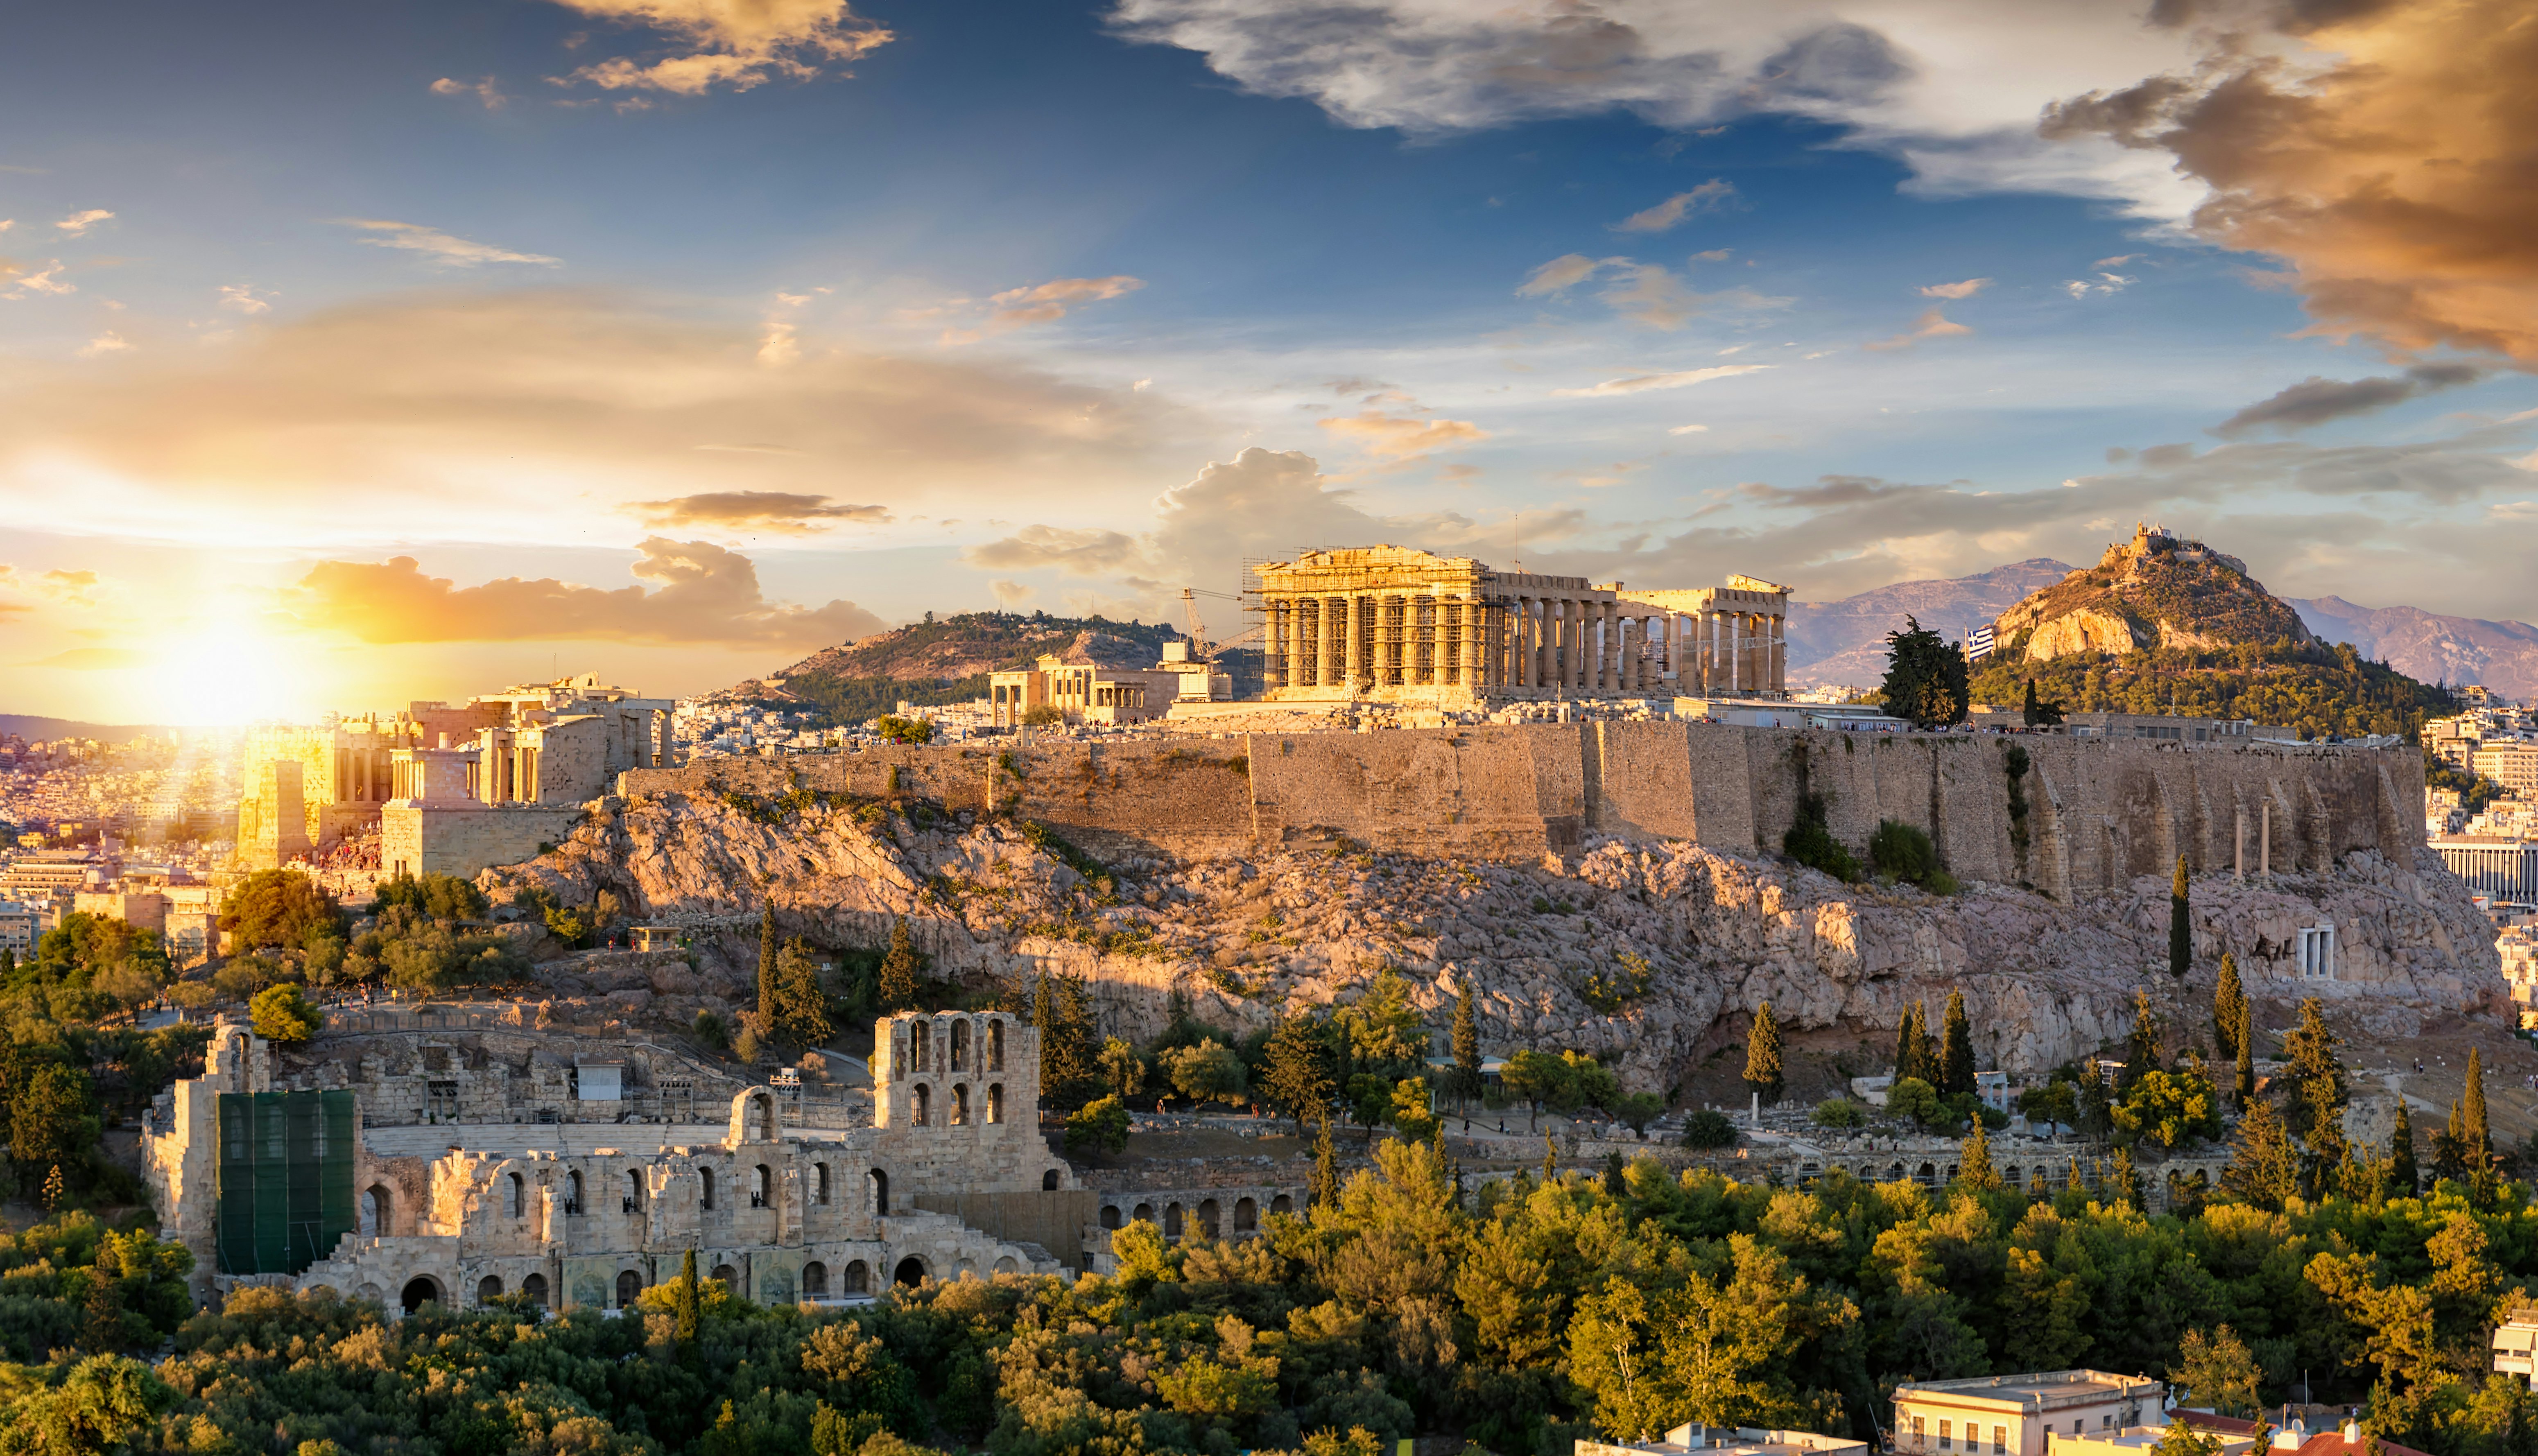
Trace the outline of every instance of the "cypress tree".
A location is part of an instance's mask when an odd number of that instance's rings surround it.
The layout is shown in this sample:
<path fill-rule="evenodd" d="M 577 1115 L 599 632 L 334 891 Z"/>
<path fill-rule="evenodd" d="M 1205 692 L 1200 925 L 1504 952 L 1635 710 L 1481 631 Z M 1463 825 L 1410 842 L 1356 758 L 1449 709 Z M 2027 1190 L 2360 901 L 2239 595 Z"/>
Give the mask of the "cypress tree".
<path fill-rule="evenodd" d="M 889 950 L 879 969 L 876 990 L 883 1015 L 913 1008 L 917 999 L 915 981 L 920 962 L 903 920 L 895 920 Z M 1047 1023 L 1035 1014 L 1035 1024 L 1045 1027 Z"/>
<path fill-rule="evenodd" d="M 787 942 L 776 958 L 776 1002 L 774 1033 L 803 1046 L 816 1046 L 828 1040 L 835 1032 L 828 1016 L 828 997 L 820 979 L 818 961 L 808 942 L 796 936 Z"/>
<path fill-rule="evenodd" d="M 2038 703 L 2037 693 L 2035 679 L 2031 677 L 2026 681 L 2023 707 L 2023 719 L 2026 726 L 2036 726 L 2038 719 Z"/>
<path fill-rule="evenodd" d="M 764 908 L 757 976 L 758 1012 L 761 1026 L 771 1028 L 775 1024 L 778 1010 L 777 971 L 778 946 L 771 897 Z"/>
<path fill-rule="evenodd" d="M 2225 951 L 2218 969 L 2213 1004 L 2213 1017 L 2216 1049 L 2225 1057 L 2236 1058 L 2239 1053 L 2239 1026 L 2247 1002 L 2233 954 Z"/>
<path fill-rule="evenodd" d="M 2136 990 L 2135 1005 L 2135 1024 L 2127 1036 L 2126 1064 L 2119 1081 L 2118 1093 L 2125 1092 L 2147 1072 L 2158 1069 L 2160 1064 L 2160 1024 L 2148 990 Z"/>
<path fill-rule="evenodd" d="M 2234 1091 L 2238 1106 L 2243 1112 L 2254 1093 L 2252 1006 L 2242 998 L 2237 1014 L 2235 1084 Z"/>
<path fill-rule="evenodd" d="M 2401 1095 L 2396 1106 L 2389 1147 L 2390 1165 L 2389 1181 L 2394 1196 L 2411 1198 L 2419 1193 L 2420 1173 L 2415 1154 L 2409 1109 Z"/>
<path fill-rule="evenodd" d="M 1977 1117 L 1970 1133 L 1961 1147 L 1959 1180 L 1963 1185 L 1983 1192 L 1999 1191 L 2003 1184 L 1991 1160 L 1986 1130 Z"/>
<path fill-rule="evenodd" d="M 2319 1002 L 2312 998 L 2302 1002 L 2300 1025 L 2285 1038 L 2284 1051 L 2291 1066 L 2292 1097 L 2283 1119 L 2289 1129 L 2306 1148 L 2309 1159 L 2309 1190 L 2327 1187 L 2344 1162 L 2348 1152 L 2342 1122 L 2349 1095 L 2346 1073 L 2335 1050 L 2340 1043 L 2324 1022 Z"/>
<path fill-rule="evenodd" d="M 2468 1164 L 2461 1102 L 2455 1098 L 2450 1105 L 2445 1129 L 2435 1135 L 2434 1175 L 2436 1182 L 2458 1179 L 2465 1174 Z"/>
<path fill-rule="evenodd" d="M 2239 1125 L 2231 1161 L 2222 1176 L 2222 1186 L 2238 1201 L 2276 1213 L 2299 1191 L 2299 1159 L 2288 1130 L 2266 1097 L 2251 1098 Z"/>
<path fill-rule="evenodd" d="M 1974 1057 L 1962 991 L 1952 991 L 1944 1015 L 1944 1035 L 1940 1046 L 1938 1091 L 1944 1095 L 1974 1092 L 1976 1087 Z"/>
<path fill-rule="evenodd" d="M 2177 860 L 2171 888 L 2170 950 L 2170 967 L 2173 976 L 2181 980 L 2190 972 L 2192 957 L 2192 930 L 2189 901 L 2189 879 L 2186 858 L 2180 854 Z"/>
<path fill-rule="evenodd" d="M 1326 1106 L 1321 1112 L 1316 1144 L 1315 1164 L 1311 1182 L 1311 1202 L 1317 1208 L 1334 1208 L 1338 1195 L 1338 1176 L 1335 1146 L 1329 1111 Z"/>
<path fill-rule="evenodd" d="M 1482 1086 L 1483 1064 L 1478 1039 L 1473 995 L 1467 982 L 1458 995 L 1451 1030 L 1451 1045 L 1456 1075 L 1456 1091 L 1467 1106 L 1469 1097 L 1477 1094 Z"/>
<path fill-rule="evenodd" d="M 1907 1008 L 1898 1033 L 1895 1079 L 1899 1083 L 1907 1078 L 1915 1078 L 1935 1085 L 1936 1071 L 1931 1054 L 1924 1008 L 1917 1001 Z"/>
<path fill-rule="evenodd" d="M 2472 1047 L 2469 1052 L 2462 1102 L 2463 1142 L 2462 1153 L 2473 1168 L 2480 1170 L 2490 1165 L 2492 1148 L 2485 1095 L 2482 1085 L 2481 1051 Z"/>
<path fill-rule="evenodd" d="M 1767 1103 L 1777 1103 L 1784 1088 L 1783 1049 L 1770 1003 L 1767 999 L 1758 1008 L 1749 1033 L 1748 1054 L 1743 1075 L 1744 1083 Z"/>
<path fill-rule="evenodd" d="M 697 1253 L 692 1247 L 684 1256 L 681 1276 L 673 1291 L 674 1336 L 681 1347 L 693 1347 L 699 1337 L 700 1311 Z"/>

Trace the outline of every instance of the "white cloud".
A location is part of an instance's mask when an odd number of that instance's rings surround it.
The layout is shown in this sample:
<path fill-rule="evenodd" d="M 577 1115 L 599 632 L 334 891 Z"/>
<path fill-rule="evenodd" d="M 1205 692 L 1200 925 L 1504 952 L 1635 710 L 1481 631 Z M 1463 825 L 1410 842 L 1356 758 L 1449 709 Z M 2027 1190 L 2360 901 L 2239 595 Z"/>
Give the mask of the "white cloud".
<path fill-rule="evenodd" d="M 1959 300 L 1972 297 L 1992 281 L 1988 278 L 1975 278 L 1953 283 L 1921 287 L 1918 291 L 1922 297 L 1955 300 Z"/>
<path fill-rule="evenodd" d="M 2074 298 L 2084 298 L 2093 295 L 2105 295 L 2119 292 L 2138 280 L 2108 272 L 2099 273 L 2097 281 L 2083 280 L 2066 281 L 2061 287 Z"/>
<path fill-rule="evenodd" d="M 1926 339 L 1971 334 L 1973 330 L 1968 326 L 1948 320 L 1939 307 L 1934 306 L 1917 317 L 1911 329 L 1896 336 L 1863 344 L 1862 348 L 1873 351 L 1894 351 L 1909 348 Z"/>
<path fill-rule="evenodd" d="M 1690 190 L 1675 194 L 1663 202 L 1631 216 L 1615 226 L 1614 231 L 1636 232 L 1661 232 L 1678 226 L 1690 213 L 1710 210 L 1725 206 L 1737 198 L 1737 191 L 1731 182 L 1714 178 Z"/>
<path fill-rule="evenodd" d="M 387 220 L 338 219 L 333 222 L 376 234 L 357 239 L 366 244 L 424 253 L 434 262 L 445 266 L 470 267 L 485 263 L 557 264 L 562 260 L 551 256 L 518 252 L 462 238 L 425 226 Z"/>
<path fill-rule="evenodd" d="M 1675 427 L 1668 430 L 1669 435 L 1683 435 L 1705 432 L 1710 429 L 1707 425 L 1694 424 Z"/>
<path fill-rule="evenodd" d="M 77 286 L 59 278 L 63 265 L 57 258 L 49 261 L 44 269 L 31 273 L 16 273 L 6 292 L 0 294 L 0 298 L 18 299 L 36 294 L 60 296 L 77 292 Z M 0 265 L 0 278 L 10 277 L 15 271 L 13 265 Z"/>
<path fill-rule="evenodd" d="M 2097 260 L 2090 265 L 2094 269 L 2104 270 L 2117 268 L 2140 259 L 2145 254 L 2135 253 L 2126 253 Z"/>
<path fill-rule="evenodd" d="M 1767 370 L 1774 366 L 1763 364 L 1713 366 L 1693 370 L 1636 375 L 1605 380 L 1589 387 L 1551 390 L 1552 397 L 1562 398 L 1599 397 L 1686 387 L 1713 380 Z"/>
<path fill-rule="evenodd" d="M 105 330 L 75 351 L 80 358 L 95 358 L 113 353 L 128 351 L 133 347 L 117 333 Z"/>
<path fill-rule="evenodd" d="M 15 219 L 0 219 L 0 232 L 5 232 L 15 227 Z"/>
<path fill-rule="evenodd" d="M 1603 266 L 1603 261 L 1591 259 L 1573 252 L 1551 260 L 1533 270 L 1515 292 L 1522 297 L 1557 296 L 1571 287 L 1588 280 Z"/>
<path fill-rule="evenodd" d="M 268 299 L 256 296 L 250 285 L 229 285 L 220 287 L 219 292 L 221 298 L 219 306 L 249 314 L 261 313 L 269 310 L 270 304 Z"/>
<path fill-rule="evenodd" d="M 1690 261 L 1698 263 L 1715 263 L 1727 261 L 1732 256 L 1732 249 L 1724 248 L 1717 248 L 1695 253 L 1690 256 Z"/>
<path fill-rule="evenodd" d="M 99 224 L 113 219 L 115 214 L 107 210 L 92 209 L 76 213 L 54 224 L 56 229 L 69 236 L 82 236 Z"/>
<path fill-rule="evenodd" d="M 435 80 L 429 89 L 434 95 L 446 96 L 473 95 L 486 109 L 499 109 L 510 99 L 501 92 L 494 77 L 487 75 L 474 82 L 463 82 L 446 77 Z"/>
<path fill-rule="evenodd" d="M 647 27 L 670 35 L 688 54 L 672 55 L 644 64 L 619 56 L 553 79 L 560 86 L 585 82 L 606 90 L 656 90 L 686 96 L 701 95 L 719 86 L 742 92 L 777 78 L 805 81 L 818 77 L 826 66 L 849 64 L 894 39 L 888 29 L 854 14 L 848 0 L 557 0 L 582 14 Z"/>
<path fill-rule="evenodd" d="M 2204 190 L 2172 170 L 2172 160 L 2095 139 L 2045 142 L 2037 121 L 2047 103 L 2192 65 L 2196 28 L 2147 26 L 2138 8 L 2079 0 L 1970 0 L 1945 6 L 1795 0 L 1770 6 L 1726 0 L 1364 0 L 1344 6 L 1298 6 L 1287 0 L 1115 0 L 1109 21 L 1127 38 L 1198 52 L 1212 69 L 1257 95 L 1307 99 L 1345 125 L 1435 135 L 1499 127 L 1532 119 L 1623 112 L 1686 132 L 1754 113 L 1802 116 L 1838 129 L 1849 144 L 1902 158 L 1924 191 L 2043 190 L 2122 200 L 2133 214 L 2181 221 Z"/>

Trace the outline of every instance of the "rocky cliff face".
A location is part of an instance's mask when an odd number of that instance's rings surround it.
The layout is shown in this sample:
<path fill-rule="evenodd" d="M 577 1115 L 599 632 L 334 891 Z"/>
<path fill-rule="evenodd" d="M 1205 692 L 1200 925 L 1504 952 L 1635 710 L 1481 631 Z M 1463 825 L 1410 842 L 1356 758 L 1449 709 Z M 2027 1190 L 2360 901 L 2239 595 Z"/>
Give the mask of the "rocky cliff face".
<path fill-rule="evenodd" d="M 2129 1026 L 2134 987 L 2167 984 L 2168 880 L 2154 876 L 2066 903 L 2017 889 L 1980 885 L 1953 898 L 1842 884 L 1802 868 L 1672 842 L 1635 845 L 1590 837 L 1576 854 L 1517 865 L 1325 849 L 1193 863 L 1132 858 L 1080 871 L 1016 824 L 963 814 L 926 823 L 869 804 L 812 802 L 780 811 L 665 793 L 624 804 L 612 800 L 553 855 L 487 879 L 496 888 L 537 883 L 576 905 L 611 890 L 640 922 L 691 925 L 702 949 L 696 966 L 626 966 L 650 984 L 649 1014 L 676 1022 L 749 994 L 762 905 L 772 900 L 781 930 L 832 947 L 879 945 L 902 918 L 939 975 L 984 978 L 1060 968 L 1089 978 L 1111 1030 L 1139 1036 L 1160 1029 L 1176 993 L 1212 1020 L 1257 1027 L 1283 1008 L 1347 1001 L 1385 966 L 1401 971 L 1441 1027 L 1460 989 L 1472 988 L 1488 1049 L 1575 1048 L 1608 1053 L 1633 1089 L 1663 1090 L 1741 1031 L 1767 998 L 1784 1026 L 1889 1038 L 1907 1005 L 1963 989 L 1985 1061 L 2015 1071 L 2038 1071 L 2119 1039 Z M 2411 1035 L 2432 1016 L 2501 1010 L 2506 999 L 2489 930 L 2461 888 L 2423 852 L 2400 864 L 2365 850 L 2326 874 L 2281 875 L 2265 886 L 2207 875 L 2193 885 L 2198 968 L 2182 995 L 2203 1006 L 2222 952 L 2233 952 L 2253 996 L 2280 1005 L 2312 994 L 2339 1003 L 2377 1035 Z M 2300 928 L 2335 925 L 2340 954 L 2335 980 L 2301 980 L 2293 955 Z"/>

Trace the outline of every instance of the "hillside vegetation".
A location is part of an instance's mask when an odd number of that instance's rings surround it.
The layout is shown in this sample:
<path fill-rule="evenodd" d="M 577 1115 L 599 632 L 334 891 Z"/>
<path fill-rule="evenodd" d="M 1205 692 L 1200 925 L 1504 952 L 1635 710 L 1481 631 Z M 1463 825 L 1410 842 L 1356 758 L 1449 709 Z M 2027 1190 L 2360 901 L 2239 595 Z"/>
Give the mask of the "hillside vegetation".
<path fill-rule="evenodd" d="M 1969 685 L 1974 701 L 2013 704 L 2023 700 L 2027 681 L 2034 679 L 2039 696 L 2068 710 L 2185 714 L 2247 719 L 2297 730 L 2304 738 L 2414 733 L 2426 718 L 2457 710 L 2447 689 L 2421 683 L 2379 662 L 2367 661 L 2349 644 L 2327 644 L 2308 631 L 2295 609 L 2245 573 L 2242 563 L 2202 545 L 2145 531 L 2109 549 L 2100 563 L 2031 595 L 1997 620 L 1999 646 Z"/>
<path fill-rule="evenodd" d="M 1180 635 L 1169 625 L 1114 622 L 1099 616 L 1085 619 L 1053 617 L 1036 612 L 1027 616 L 999 613 L 970 613 L 918 623 L 823 650 L 783 671 L 788 694 L 822 707 L 843 723 L 891 711 L 902 699 L 921 706 L 964 701 L 984 696 L 991 672 L 1026 667 L 1043 653 L 1114 667 L 1150 667 L 1161 656 L 1162 644 Z"/>

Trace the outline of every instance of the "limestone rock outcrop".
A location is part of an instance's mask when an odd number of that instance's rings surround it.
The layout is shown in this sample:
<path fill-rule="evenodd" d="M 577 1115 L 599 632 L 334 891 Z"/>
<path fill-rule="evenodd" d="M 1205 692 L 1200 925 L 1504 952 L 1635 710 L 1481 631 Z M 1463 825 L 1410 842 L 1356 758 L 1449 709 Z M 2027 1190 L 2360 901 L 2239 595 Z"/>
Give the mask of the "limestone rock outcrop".
<path fill-rule="evenodd" d="M 1628 1087 L 1660 1092 L 1733 1037 L 1767 998 L 1783 1026 L 1890 1037 L 1907 1006 L 1964 991 L 1984 1061 L 2017 1072 L 2038 1071 L 2117 1041 L 2129 1027 L 2136 986 L 2165 986 L 2170 884 L 2163 874 L 2061 900 L 2015 887 L 1979 883 L 1954 897 L 1839 882 L 1772 858 L 1738 856 L 1681 840 L 1648 843 L 1589 834 L 1574 852 L 1525 864 L 1323 847 L 1210 859 L 1123 856 L 1099 865 L 1010 819 L 811 797 L 776 814 L 757 803 L 667 793 L 607 805 L 550 856 L 486 878 L 498 893 L 532 883 L 578 906 L 608 890 L 645 923 L 687 925 L 698 945 L 697 967 L 628 961 L 584 975 L 582 984 L 669 1020 L 689 1016 L 707 987 L 737 996 L 754 966 L 762 907 L 772 902 L 781 932 L 833 947 L 880 945 L 902 919 L 938 976 L 1013 978 L 1051 968 L 1087 977 L 1110 1030 L 1140 1036 L 1161 1029 L 1175 995 L 1212 1020 L 1257 1028 L 1284 1009 L 1349 1000 L 1384 967 L 1400 971 L 1439 1027 L 1468 985 L 1493 1053 L 1528 1046 L 1608 1052 Z M 2430 1017 L 2501 1013 L 2507 999 L 2484 917 L 2427 850 L 2398 858 L 2357 850 L 2328 869 L 2241 883 L 2221 872 L 2193 880 L 2196 969 L 2183 995 L 2204 1002 L 2222 953 L 2233 953 L 2252 996 L 2278 1009 L 2312 994 L 2340 1005 L 2374 1034 L 2413 1035 Z M 2302 929 L 2325 923 L 2338 932 L 2334 979 L 2303 979 L 2295 950 Z"/>

